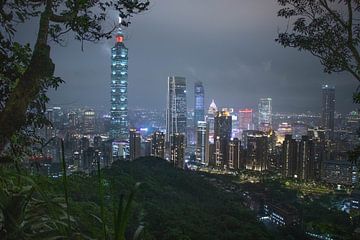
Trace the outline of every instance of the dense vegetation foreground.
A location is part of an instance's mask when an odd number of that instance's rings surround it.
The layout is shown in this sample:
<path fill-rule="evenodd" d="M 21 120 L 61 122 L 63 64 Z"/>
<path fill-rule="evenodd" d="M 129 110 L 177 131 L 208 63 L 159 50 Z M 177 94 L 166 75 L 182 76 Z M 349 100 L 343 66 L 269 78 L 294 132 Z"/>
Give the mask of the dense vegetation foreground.
<path fill-rule="evenodd" d="M 210 184 L 208 180 L 199 173 L 180 170 L 174 168 L 163 159 L 147 157 L 130 162 L 119 161 L 114 163 L 112 167 L 102 171 L 103 184 L 105 193 L 105 217 L 107 224 L 112 225 L 113 212 L 116 207 L 112 204 L 115 195 L 117 200 L 124 193 L 126 197 L 138 181 L 142 183 L 136 194 L 131 218 L 127 227 L 127 239 L 131 239 L 138 226 L 144 225 L 142 239 L 245 239 L 267 239 L 271 238 L 263 226 L 258 223 L 254 215 L 240 204 L 239 197 L 234 194 L 224 192 Z M 98 239 L 102 238 L 102 224 L 91 214 L 99 216 L 99 207 L 98 181 L 96 175 L 88 177 L 82 173 L 69 175 L 69 187 L 71 215 L 80 223 L 80 230 L 90 236 Z M 51 188 L 59 192 L 63 191 L 61 181 L 55 181 Z"/>

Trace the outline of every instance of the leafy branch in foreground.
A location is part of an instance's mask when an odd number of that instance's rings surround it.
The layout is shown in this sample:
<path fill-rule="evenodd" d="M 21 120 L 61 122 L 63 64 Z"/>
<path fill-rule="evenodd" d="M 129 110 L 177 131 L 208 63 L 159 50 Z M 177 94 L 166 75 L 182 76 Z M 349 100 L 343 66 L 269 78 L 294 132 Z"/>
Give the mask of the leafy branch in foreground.
<path fill-rule="evenodd" d="M 345 71 L 351 74 L 356 80 L 360 81 L 360 55 L 359 51 L 360 37 L 360 2 L 356 0 L 278 0 L 279 5 L 284 7 L 278 11 L 278 16 L 285 18 L 292 24 L 292 31 L 287 31 L 279 33 L 277 41 L 284 47 L 292 47 L 300 50 L 304 50 L 319 58 L 321 63 L 324 67 L 324 71 L 328 73 Z"/>
<path fill-rule="evenodd" d="M 1 68 L 0 76 L 1 84 L 0 91 L 6 94 L 1 94 L 0 103 L 0 163 L 6 161 L 13 136 L 25 129 L 30 125 L 37 124 L 36 119 L 31 117 L 32 110 L 36 108 L 36 113 L 44 112 L 47 100 L 46 91 L 50 88 L 56 88 L 62 81 L 54 76 L 55 65 L 50 57 L 51 49 L 48 41 L 62 42 L 66 33 L 73 33 L 76 40 L 83 41 L 97 42 L 105 38 L 110 38 L 113 32 L 118 26 L 118 22 L 109 23 L 112 12 L 117 12 L 124 20 L 121 24 L 128 25 L 130 17 L 147 9 L 149 4 L 148 0 L 128 0 L 112 1 L 108 0 L 102 1 L 85 0 L 81 1 L 75 0 L 34 0 L 30 1 L 20 0 L 11 0 L 7 1 L 0 1 L 0 56 Z M 23 46 L 13 41 L 16 34 L 15 25 L 29 20 L 31 18 L 38 18 L 39 22 L 37 35 L 33 49 L 28 45 Z M 24 49 L 24 53 L 18 49 Z"/>

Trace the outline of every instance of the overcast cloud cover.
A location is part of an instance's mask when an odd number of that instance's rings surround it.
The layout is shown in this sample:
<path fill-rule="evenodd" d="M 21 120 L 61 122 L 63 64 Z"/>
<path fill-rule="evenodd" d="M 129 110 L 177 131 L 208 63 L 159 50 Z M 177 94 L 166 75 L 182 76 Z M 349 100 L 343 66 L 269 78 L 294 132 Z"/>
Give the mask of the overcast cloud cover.
<path fill-rule="evenodd" d="M 124 29 L 127 36 L 126 45 L 129 49 L 129 100 L 130 108 L 140 107 L 160 109 L 165 108 L 167 76 L 172 75 L 186 76 L 188 83 L 188 104 L 190 108 L 193 103 L 193 83 L 197 80 L 203 81 L 205 87 L 206 105 L 210 104 L 211 99 L 215 99 L 218 106 L 227 106 L 237 108 L 251 107 L 256 108 L 258 99 L 262 97 L 273 97 L 273 111 L 280 112 L 320 111 L 321 99 L 321 86 L 324 82 L 336 85 L 337 111 L 348 112 L 356 107 L 352 103 L 352 94 L 358 83 L 347 74 L 325 74 L 317 59 L 306 53 L 302 53 L 290 48 L 284 49 L 274 41 L 279 30 L 285 29 L 286 21 L 275 16 L 278 9 L 277 0 L 152 0 L 151 9 L 144 14 L 135 16 L 129 28 Z M 66 47 L 54 46 L 52 50 L 52 56 L 56 66 L 56 74 L 67 82 L 56 91 L 50 94 L 52 104 L 73 104 L 109 108 L 110 88 L 110 49 L 115 40 L 104 41 L 98 44 L 85 44 L 83 53 L 79 43 L 70 38 Z M 28 37 L 35 37 L 37 29 L 27 31 Z"/>

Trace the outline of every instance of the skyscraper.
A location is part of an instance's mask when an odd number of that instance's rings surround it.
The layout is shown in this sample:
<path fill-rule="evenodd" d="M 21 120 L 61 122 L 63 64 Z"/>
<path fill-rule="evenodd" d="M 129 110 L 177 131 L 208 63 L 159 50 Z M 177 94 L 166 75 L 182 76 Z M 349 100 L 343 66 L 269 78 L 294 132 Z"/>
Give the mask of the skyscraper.
<path fill-rule="evenodd" d="M 209 139 L 210 143 L 214 143 L 214 123 L 215 115 L 218 110 L 218 109 L 215 103 L 214 99 L 213 99 L 209 107 L 208 112 L 206 119 L 207 122 L 209 126 Z"/>
<path fill-rule="evenodd" d="M 232 126 L 232 119 L 230 113 L 226 111 L 218 111 L 216 114 L 215 119 L 214 130 L 214 134 L 215 138 L 220 137 L 221 139 L 225 139 L 230 140 L 231 136 Z"/>
<path fill-rule="evenodd" d="M 196 141 L 196 160 L 201 163 L 204 164 L 208 165 L 209 161 L 209 130 L 207 122 L 203 121 L 199 121 L 197 122 Z"/>
<path fill-rule="evenodd" d="M 141 137 L 140 132 L 135 129 L 130 129 L 130 138 L 129 142 L 130 148 L 130 160 L 133 160 L 139 157 L 140 157 L 141 153 Z"/>
<path fill-rule="evenodd" d="M 216 159 L 217 164 L 218 166 L 220 161 L 222 166 L 227 166 L 228 164 L 228 145 L 231 138 L 232 130 L 232 118 L 229 112 L 227 111 L 218 111 L 215 116 L 214 129 L 215 152 L 217 154 Z M 222 156 L 221 159 L 217 156 Z"/>
<path fill-rule="evenodd" d="M 154 156 L 162 158 L 166 157 L 165 156 L 165 136 L 163 132 L 157 131 L 152 134 L 151 143 L 151 155 Z"/>
<path fill-rule="evenodd" d="M 184 168 L 185 158 L 185 135 L 180 133 L 175 133 L 171 135 L 171 163 L 176 167 L 180 168 Z"/>
<path fill-rule="evenodd" d="M 258 109 L 258 124 L 259 130 L 264 131 L 269 131 L 272 127 L 272 104 L 272 99 L 270 98 L 261 98 L 259 102 Z"/>
<path fill-rule="evenodd" d="M 186 126 L 187 114 L 186 91 L 186 79 L 183 77 L 172 76 L 168 78 L 168 87 L 167 102 L 166 125 L 166 141 L 170 144 L 171 136 L 176 133 L 182 134 L 186 137 Z"/>
<path fill-rule="evenodd" d="M 239 127 L 240 131 L 249 130 L 253 130 L 253 110 L 251 109 L 243 109 L 239 110 Z"/>
<path fill-rule="evenodd" d="M 202 82 L 198 81 L 200 82 L 196 82 L 194 88 L 195 101 L 194 112 L 194 123 L 195 129 L 197 126 L 198 121 L 204 121 L 205 119 L 204 99 L 204 88 Z"/>
<path fill-rule="evenodd" d="M 334 125 L 335 105 L 335 86 L 323 85 L 322 88 L 322 110 L 321 114 L 322 126 L 326 131 L 327 134 L 326 134 L 329 139 L 333 139 L 334 135 Z"/>
<path fill-rule="evenodd" d="M 228 150 L 229 148 L 228 155 L 228 165 L 229 169 L 236 170 L 241 168 L 242 167 L 241 158 L 241 143 L 238 138 L 235 138 L 230 140 Z"/>
<path fill-rule="evenodd" d="M 86 134 L 91 134 L 95 132 L 95 111 L 91 109 L 84 111 L 84 117 L 83 121 L 84 125 L 83 126 L 85 135 Z"/>
<path fill-rule="evenodd" d="M 111 119 L 110 138 L 117 141 L 122 141 L 124 142 L 129 141 L 129 131 L 128 108 L 128 50 L 124 44 L 124 36 L 120 28 L 116 36 L 116 41 L 115 45 L 111 50 L 111 63 L 112 61 L 111 70 L 111 112 L 110 110 Z"/>
<path fill-rule="evenodd" d="M 248 130 L 243 132 L 244 145 L 246 149 L 246 169 L 258 171 L 262 171 L 267 170 L 268 166 L 268 161 L 269 149 L 268 138 L 266 134 L 260 131 L 259 131 Z"/>
<path fill-rule="evenodd" d="M 293 139 L 291 135 L 286 135 L 283 144 L 283 165 L 282 163 L 283 176 L 286 177 L 297 178 L 303 180 L 313 180 L 315 177 L 315 157 L 314 152 L 315 154 L 314 144 L 312 140 L 310 140 L 308 136 L 304 136 L 299 140 Z"/>

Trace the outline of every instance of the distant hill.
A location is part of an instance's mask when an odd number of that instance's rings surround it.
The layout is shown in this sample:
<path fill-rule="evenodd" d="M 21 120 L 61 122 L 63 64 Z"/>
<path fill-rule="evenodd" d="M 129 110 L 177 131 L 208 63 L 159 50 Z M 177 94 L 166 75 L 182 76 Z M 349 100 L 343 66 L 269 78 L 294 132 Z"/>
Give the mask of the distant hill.
<path fill-rule="evenodd" d="M 145 225 L 145 239 L 194 239 L 198 240 L 225 239 L 270 239 L 271 237 L 266 231 L 264 227 L 257 222 L 255 216 L 248 210 L 241 206 L 239 197 L 231 193 L 226 193 L 210 184 L 201 173 L 186 171 L 172 167 L 169 163 L 162 159 L 151 157 L 145 157 L 129 162 L 116 162 L 111 168 L 104 171 L 104 177 L 113 183 L 118 194 L 126 189 L 130 189 L 137 182 L 142 182 L 142 186 L 137 194 L 136 203 L 138 213 L 143 211 L 143 221 Z"/>
<path fill-rule="evenodd" d="M 180 239 L 208 240 L 223 239 L 230 240 L 235 239 L 247 240 L 274 239 L 262 224 L 258 223 L 254 214 L 242 206 L 239 196 L 233 193 L 228 193 L 212 185 L 208 180 L 214 176 L 207 177 L 202 173 L 176 169 L 163 159 L 151 157 L 144 157 L 130 162 L 124 161 L 115 162 L 112 167 L 102 171 L 105 189 L 105 201 L 106 207 L 105 212 L 107 225 L 111 227 L 114 210 L 113 206 L 114 196 L 117 201 L 121 194 L 127 195 L 137 182 L 142 183 L 136 195 L 132 218 L 128 226 L 128 239 L 132 239 L 131 237 L 141 222 L 145 227 L 143 239 L 171 240 Z M 71 213 L 77 221 L 82 232 L 96 239 L 102 239 L 102 230 L 101 225 L 94 215 L 100 216 L 99 208 L 98 179 L 95 173 L 90 177 L 83 173 L 77 173 L 69 176 L 69 188 L 71 199 Z M 55 181 L 50 188 L 60 194 L 63 190 L 61 181 Z"/>

